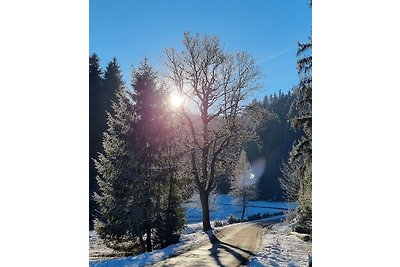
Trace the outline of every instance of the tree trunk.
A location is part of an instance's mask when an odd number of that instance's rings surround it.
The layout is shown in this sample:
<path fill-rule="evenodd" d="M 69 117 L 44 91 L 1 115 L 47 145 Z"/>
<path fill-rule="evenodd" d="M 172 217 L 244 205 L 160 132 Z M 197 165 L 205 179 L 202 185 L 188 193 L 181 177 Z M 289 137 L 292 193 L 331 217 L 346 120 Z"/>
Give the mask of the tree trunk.
<path fill-rule="evenodd" d="M 147 252 L 151 252 L 152 250 L 151 234 L 151 228 L 149 223 L 146 230 L 147 237 L 146 238 L 146 250 Z"/>
<path fill-rule="evenodd" d="M 242 211 L 241 220 L 242 222 L 244 217 L 245 212 L 245 208 L 246 204 L 245 195 L 243 195 Z"/>
<path fill-rule="evenodd" d="M 172 199 L 173 181 L 173 176 L 171 171 L 170 181 L 169 179 L 170 184 L 169 185 L 168 204 L 166 212 L 167 212 L 166 217 L 166 223 L 167 221 L 165 232 L 166 230 L 166 240 L 163 241 L 168 245 L 171 244 L 171 240 L 172 238 L 173 232 L 171 224 L 172 206 Z"/>
<path fill-rule="evenodd" d="M 203 231 L 207 231 L 207 230 L 211 229 L 210 219 L 209 214 L 209 201 L 208 196 L 209 198 L 209 193 L 207 192 L 201 192 L 200 194 L 200 198 L 202 207 L 202 211 L 203 227 Z"/>
<path fill-rule="evenodd" d="M 139 241 L 142 251 L 146 250 L 145 249 L 145 242 L 144 242 L 142 234 L 139 229 L 139 227 L 137 224 L 137 233 L 139 237 Z"/>

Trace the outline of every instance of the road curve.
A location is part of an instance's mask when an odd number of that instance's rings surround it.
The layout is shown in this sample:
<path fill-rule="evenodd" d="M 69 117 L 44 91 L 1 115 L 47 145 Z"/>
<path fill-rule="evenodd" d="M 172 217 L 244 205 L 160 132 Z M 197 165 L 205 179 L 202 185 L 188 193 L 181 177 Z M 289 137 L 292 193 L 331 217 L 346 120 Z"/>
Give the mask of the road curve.
<path fill-rule="evenodd" d="M 203 266 L 238 266 L 246 262 L 250 256 L 252 256 L 257 247 L 258 241 L 258 232 L 267 224 L 259 222 L 257 223 L 246 223 L 236 224 L 221 230 L 217 236 L 210 235 L 210 240 L 198 248 L 175 257 L 164 260 L 152 266 L 160 267 L 163 266 Z"/>

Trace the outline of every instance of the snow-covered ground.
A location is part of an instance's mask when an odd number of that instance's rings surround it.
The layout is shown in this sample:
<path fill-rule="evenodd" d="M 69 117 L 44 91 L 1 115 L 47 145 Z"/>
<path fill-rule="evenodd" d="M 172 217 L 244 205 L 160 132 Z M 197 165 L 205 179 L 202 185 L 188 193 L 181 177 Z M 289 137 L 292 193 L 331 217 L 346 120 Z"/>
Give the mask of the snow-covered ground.
<path fill-rule="evenodd" d="M 92 267 L 118 267 L 127 266 L 131 267 L 142 266 L 153 264 L 170 257 L 175 254 L 180 254 L 193 249 L 200 246 L 205 241 L 209 240 L 208 234 L 201 231 L 202 227 L 201 223 L 196 223 L 187 226 L 183 231 L 180 242 L 176 244 L 166 247 L 166 248 L 145 253 L 135 256 L 103 260 L 98 260 L 90 261 L 89 266 Z M 227 226 L 223 226 L 210 230 L 213 234 L 217 234 L 219 230 Z"/>
<path fill-rule="evenodd" d="M 233 198 L 229 195 L 218 195 L 211 205 L 210 218 L 211 222 L 217 220 L 223 221 L 227 219 L 229 215 L 231 215 L 237 218 L 241 218 L 242 209 L 241 202 Z M 257 201 L 248 201 L 248 205 L 245 211 L 245 218 L 249 217 L 247 216 L 259 213 L 261 214 L 266 213 L 282 212 L 286 208 L 296 208 L 296 203 L 279 202 Z M 191 205 L 186 205 L 187 217 L 187 222 L 189 223 L 202 222 L 202 213 L 201 209 L 199 205 Z M 197 203 L 200 203 L 199 199 Z"/>
<path fill-rule="evenodd" d="M 308 255 L 311 255 L 311 242 L 306 242 L 293 235 L 289 235 L 290 229 L 289 224 L 282 222 L 272 226 L 272 229 L 265 228 L 261 231 L 260 235 L 262 239 L 259 248 L 253 257 L 249 261 L 248 266 L 258 267 L 263 266 L 280 266 L 297 267 L 308 266 Z M 209 239 L 208 235 L 200 230 L 203 228 L 201 223 L 188 224 L 183 231 L 181 238 L 181 242 L 156 251 L 141 254 L 136 256 L 108 259 L 90 261 L 89 266 L 94 267 L 128 267 L 144 266 L 153 264 L 170 257 L 175 254 L 180 254 L 196 248 Z M 284 220 L 285 216 L 278 216 L 274 218 L 264 219 L 265 222 L 272 221 L 277 219 Z M 216 234 L 228 225 L 214 228 L 212 232 Z"/>
<path fill-rule="evenodd" d="M 116 252 L 112 249 L 106 247 L 103 242 L 99 237 L 97 233 L 93 230 L 89 230 L 89 260 L 97 259 L 101 259 L 103 257 L 111 258 L 112 257 L 116 257 L 120 256 L 120 253 Z"/>
<path fill-rule="evenodd" d="M 273 225 L 271 229 L 264 228 L 261 232 L 262 239 L 260 247 L 255 256 L 250 259 L 248 266 L 256 267 L 265 266 L 275 266 L 304 267 L 308 266 L 308 255 L 311 255 L 312 251 L 312 243 L 303 241 L 294 235 L 288 235 L 291 230 L 288 224 L 284 222 Z"/>
<path fill-rule="evenodd" d="M 152 264 L 165 259 L 172 255 L 181 253 L 195 248 L 199 246 L 208 239 L 207 233 L 202 232 L 202 215 L 200 206 L 190 205 L 186 205 L 188 223 L 182 231 L 181 242 L 159 250 L 134 256 L 128 257 L 109 259 L 103 259 L 97 260 L 91 257 L 89 266 L 104 267 L 127 266 L 142 266 Z M 210 214 L 211 224 L 213 227 L 215 220 L 225 221 L 230 214 L 237 218 L 241 216 L 241 205 L 234 200 L 230 195 L 218 195 L 214 200 Z M 295 208 L 297 204 L 290 204 L 283 202 L 249 201 L 246 211 L 245 218 L 249 215 L 260 213 L 271 213 L 283 211 L 271 207 L 284 208 Z M 113 255 L 112 250 L 105 247 L 94 230 L 89 232 L 90 248 L 90 256 Z M 211 230 L 215 233 L 227 226 L 222 226 Z"/>

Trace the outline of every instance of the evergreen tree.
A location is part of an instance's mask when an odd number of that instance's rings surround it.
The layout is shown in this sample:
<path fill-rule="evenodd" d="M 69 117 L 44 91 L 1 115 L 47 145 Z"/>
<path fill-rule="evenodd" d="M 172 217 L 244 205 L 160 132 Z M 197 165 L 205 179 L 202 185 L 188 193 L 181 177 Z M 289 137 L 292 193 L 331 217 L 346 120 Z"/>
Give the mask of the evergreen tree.
<path fill-rule="evenodd" d="M 93 216 L 95 212 L 96 206 L 92 196 L 94 192 L 98 192 L 98 189 L 95 178 L 98 174 L 94 164 L 93 159 L 97 157 L 97 154 L 103 152 L 102 141 L 102 135 L 107 129 L 107 112 L 111 112 L 113 115 L 112 102 L 116 100 L 116 93 L 124 84 L 121 71 L 116 58 L 114 58 L 109 62 L 103 76 L 103 72 L 100 68 L 100 60 L 96 54 L 93 54 L 89 59 L 89 105 L 90 141 L 89 139 L 90 151 L 89 173 L 90 189 L 89 191 L 90 195 L 90 230 L 93 226 Z"/>
<path fill-rule="evenodd" d="M 177 130 L 178 126 L 177 122 L 171 119 L 175 117 L 170 112 L 166 112 L 164 118 L 167 123 L 167 128 L 164 134 L 165 140 L 163 152 L 160 157 L 159 165 L 162 167 L 164 176 L 162 191 L 162 197 L 161 202 L 158 207 L 158 216 L 156 220 L 155 226 L 159 244 L 164 247 L 178 242 L 180 237 L 180 231 L 183 227 L 185 223 L 185 211 L 181 205 L 182 202 L 185 198 L 185 192 L 188 185 L 185 176 L 185 169 L 182 168 L 182 149 L 180 146 L 180 141 L 182 137 Z"/>
<path fill-rule="evenodd" d="M 145 177 L 140 186 L 144 189 L 139 193 L 140 199 L 139 206 L 144 207 L 141 228 L 146 234 L 146 251 L 152 251 L 154 245 L 163 247 L 179 241 L 180 231 L 184 223 L 184 212 L 180 206 L 182 199 L 182 183 L 178 176 L 179 147 L 179 139 L 176 131 L 177 127 L 173 122 L 166 106 L 167 92 L 164 87 L 158 84 L 155 72 L 145 59 L 137 70 L 132 71 L 132 97 L 134 104 L 136 140 L 137 145 L 136 149 L 138 166 L 138 172 Z"/>
<path fill-rule="evenodd" d="M 94 196 L 99 204 L 99 215 L 95 222 L 95 228 L 107 246 L 119 250 L 129 251 L 133 250 L 152 251 L 153 247 L 162 247 L 179 241 L 180 231 L 184 222 L 184 213 L 180 206 L 182 199 L 182 187 L 178 173 L 178 162 L 179 158 L 175 125 L 169 125 L 170 119 L 164 104 L 166 96 L 163 87 L 158 86 L 155 72 L 145 60 L 138 69 L 133 71 L 132 78 L 132 92 L 126 92 L 123 88 L 123 83 L 117 93 L 117 101 L 113 105 L 114 114 L 108 113 L 108 129 L 104 136 L 104 154 L 101 154 L 96 162 L 96 167 L 99 172 L 98 181 L 101 193 Z"/>
<path fill-rule="evenodd" d="M 108 64 L 106 68 L 104 73 L 104 77 L 102 95 L 102 103 L 104 110 L 113 114 L 112 103 L 116 101 L 117 92 L 124 84 L 122 73 L 120 67 L 116 58 L 114 57 Z"/>
<path fill-rule="evenodd" d="M 134 124 L 133 107 L 123 88 L 117 91 L 117 101 L 113 105 L 114 115 L 108 114 L 108 128 L 103 140 L 104 154 L 99 155 L 98 159 L 94 162 L 99 173 L 97 179 L 100 190 L 100 194 L 95 193 L 95 199 L 99 206 L 99 212 L 95 221 L 95 230 L 108 247 L 118 250 L 129 250 L 138 245 L 137 239 L 141 237 L 140 229 L 137 227 L 143 212 L 143 210 L 136 206 L 138 199 L 137 194 L 141 189 L 137 182 L 138 180 L 137 171 L 135 161 L 135 156 L 130 153 L 135 145 L 131 138 L 134 133 L 132 126 Z"/>
<path fill-rule="evenodd" d="M 137 149 L 139 169 L 138 170 L 140 174 L 144 176 L 142 187 L 144 189 L 140 194 L 141 201 L 140 205 L 144 207 L 143 226 L 146 232 L 146 251 L 152 251 L 152 231 L 154 224 L 157 207 L 161 200 L 159 192 L 162 185 L 162 173 L 158 165 L 158 156 L 162 149 L 162 140 L 165 129 L 165 125 L 162 117 L 163 113 L 162 98 L 162 92 L 157 88 L 156 79 L 156 75 L 146 58 L 139 68 L 133 71 L 131 85 L 133 90 L 131 95 L 134 102 L 134 110 L 136 118 L 135 128 L 138 146 Z"/>
<path fill-rule="evenodd" d="M 100 67 L 100 59 L 94 52 L 89 58 L 89 228 L 93 230 L 94 211 L 96 207 L 96 204 L 92 197 L 93 193 L 98 191 L 98 188 L 96 182 L 97 171 L 93 162 L 93 158 L 97 157 L 98 152 L 102 151 L 102 134 L 103 130 L 104 130 L 102 126 L 103 122 L 99 118 L 99 113 L 101 105 L 100 96 L 102 90 L 103 76 L 102 78 L 103 73 Z"/>
<path fill-rule="evenodd" d="M 295 92 L 295 98 L 291 107 L 291 123 L 294 128 L 298 130 L 302 129 L 305 135 L 294 143 L 289 156 L 288 164 L 283 166 L 284 174 L 281 180 L 282 185 L 286 190 L 287 196 L 297 196 L 297 200 L 299 204 L 298 215 L 298 230 L 311 234 L 312 224 L 312 107 L 312 58 L 311 54 L 312 44 L 311 39 L 306 43 L 300 43 L 297 54 L 298 58 L 297 65 L 300 81 Z"/>

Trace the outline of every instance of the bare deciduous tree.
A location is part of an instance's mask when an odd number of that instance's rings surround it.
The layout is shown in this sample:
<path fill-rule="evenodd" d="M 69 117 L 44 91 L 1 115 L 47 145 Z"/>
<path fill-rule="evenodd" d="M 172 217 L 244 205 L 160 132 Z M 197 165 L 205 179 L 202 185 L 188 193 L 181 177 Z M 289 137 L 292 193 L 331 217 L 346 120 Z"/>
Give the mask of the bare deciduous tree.
<path fill-rule="evenodd" d="M 297 201 L 300 187 L 299 172 L 300 171 L 293 166 L 287 163 L 283 163 L 281 168 L 282 176 L 279 177 L 279 181 L 282 188 L 285 194 L 286 200 L 289 202 L 293 202 Z"/>
<path fill-rule="evenodd" d="M 247 156 L 244 150 L 241 152 L 234 171 L 232 176 L 230 180 L 231 188 L 231 192 L 230 192 L 233 196 L 241 198 L 242 210 L 241 221 L 243 221 L 247 204 L 248 199 L 256 197 L 257 193 L 257 186 L 259 178 L 253 173 L 252 168 L 250 164 L 247 159 Z"/>
<path fill-rule="evenodd" d="M 238 145 L 245 140 L 255 138 L 255 129 L 258 121 L 255 115 L 260 113 L 255 112 L 248 103 L 248 98 L 253 91 L 259 88 L 258 81 L 260 74 L 253 58 L 247 54 L 242 52 L 231 54 L 225 52 L 221 46 L 217 37 L 211 36 L 200 37 L 199 34 L 192 36 L 188 33 L 184 33 L 184 50 L 179 52 L 172 48 L 166 50 L 164 62 L 168 70 L 167 78 L 171 81 L 179 94 L 185 99 L 186 105 L 179 108 L 179 114 L 189 133 L 185 141 L 190 157 L 191 173 L 200 196 L 203 215 L 203 230 L 211 229 L 209 214 L 209 194 L 213 187 L 216 175 L 224 173 L 229 166 L 229 153 L 239 153 Z"/>

